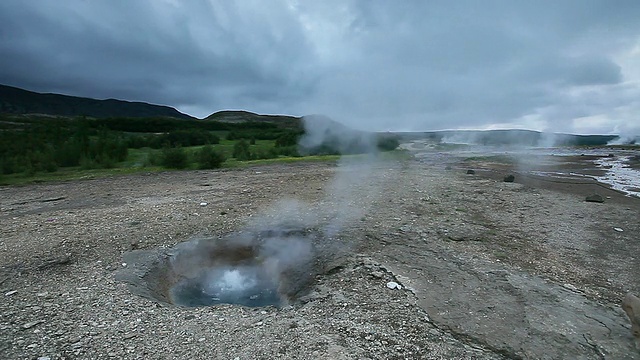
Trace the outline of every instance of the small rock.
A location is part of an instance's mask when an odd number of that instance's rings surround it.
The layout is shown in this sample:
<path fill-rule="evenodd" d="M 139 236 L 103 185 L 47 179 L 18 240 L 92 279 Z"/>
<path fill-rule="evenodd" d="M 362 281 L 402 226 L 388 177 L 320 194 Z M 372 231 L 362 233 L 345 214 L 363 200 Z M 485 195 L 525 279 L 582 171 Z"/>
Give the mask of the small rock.
<path fill-rule="evenodd" d="M 566 283 L 568 284 L 563 284 L 563 288 L 564 287 L 570 290 L 575 292 L 579 290 L 573 285 L 571 284 Z"/>
<path fill-rule="evenodd" d="M 205 207 L 203 206 L 206 206 L 209 204 L 207 202 L 202 202 L 198 205 Z"/>
<path fill-rule="evenodd" d="M 504 182 L 514 182 L 515 180 L 515 176 L 511 174 L 506 176 L 503 179 Z"/>
<path fill-rule="evenodd" d="M 29 322 L 23 325 L 22 326 L 23 329 L 28 329 L 33 327 L 39 324 L 44 322 L 44 320 L 38 320 L 30 322 Z"/>
<path fill-rule="evenodd" d="M 604 198 L 601 195 L 597 194 L 593 194 L 586 197 L 585 201 L 590 202 L 602 203 L 604 202 Z"/>
<path fill-rule="evenodd" d="M 623 232 L 624 230 L 621 228 L 616 227 L 612 229 L 616 230 L 615 231 L 619 232 Z"/>
<path fill-rule="evenodd" d="M 389 282 L 385 285 L 390 289 L 396 289 L 401 290 L 402 288 L 402 286 L 396 282 L 392 281 L 390 282 Z"/>
<path fill-rule="evenodd" d="M 378 278 L 383 278 L 384 276 L 384 274 L 382 272 L 378 271 L 374 271 L 369 274 L 373 277 Z"/>
<path fill-rule="evenodd" d="M 52 359 L 48 356 L 40 356 L 42 357 L 38 357 L 37 360 L 48 360 Z"/>
<path fill-rule="evenodd" d="M 135 333 L 129 333 L 131 334 L 127 334 L 123 336 L 124 341 L 125 340 L 128 340 L 133 338 L 137 336 L 136 335 Z"/>
<path fill-rule="evenodd" d="M 10 291 L 4 294 L 6 296 L 10 296 L 18 292 L 17 290 L 13 290 L 11 291 Z"/>
<path fill-rule="evenodd" d="M 475 174 L 475 170 L 471 169 L 467 170 L 466 174 Z"/>

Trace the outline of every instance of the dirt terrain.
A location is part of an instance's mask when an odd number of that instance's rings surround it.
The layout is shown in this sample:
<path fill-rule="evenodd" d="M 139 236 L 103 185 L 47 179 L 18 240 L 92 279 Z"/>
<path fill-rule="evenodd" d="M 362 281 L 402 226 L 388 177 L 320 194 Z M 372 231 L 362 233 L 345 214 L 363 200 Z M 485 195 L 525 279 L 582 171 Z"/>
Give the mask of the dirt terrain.
<path fill-rule="evenodd" d="M 362 167 L 341 167 L 334 163 L 307 163 L 272 165 L 233 170 L 170 172 L 0 188 L 0 357 L 8 359 L 190 359 L 640 359 L 640 351 L 634 348 L 629 322 L 619 304 L 626 292 L 640 293 L 640 238 L 640 199 L 628 197 L 588 181 L 560 183 L 518 172 L 513 183 L 502 182 L 502 177 L 513 169 L 487 163 L 453 163 L 449 169 L 440 163 L 409 160 L 384 161 Z M 317 275 L 305 296 L 284 307 L 251 308 L 231 305 L 191 308 L 162 305 L 135 294 L 114 275 L 134 265 L 123 260 L 130 251 L 169 248 L 195 237 L 215 237 L 243 229 L 259 219 L 291 215 L 277 212 L 281 199 L 298 199 L 309 208 L 341 214 L 335 235 L 348 251 L 336 256 L 329 272 Z M 605 198 L 605 203 L 584 202 L 585 196 L 597 191 Z M 337 220 L 329 214 L 318 223 Z M 386 286 L 391 281 L 401 285 L 401 289 Z M 475 167 L 476 174 L 466 174 L 468 167 Z"/>

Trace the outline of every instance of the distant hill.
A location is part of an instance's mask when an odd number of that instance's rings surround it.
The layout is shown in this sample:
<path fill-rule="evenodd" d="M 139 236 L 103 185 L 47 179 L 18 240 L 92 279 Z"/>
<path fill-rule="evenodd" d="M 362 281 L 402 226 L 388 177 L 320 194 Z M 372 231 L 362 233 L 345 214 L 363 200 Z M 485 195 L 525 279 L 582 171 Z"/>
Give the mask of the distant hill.
<path fill-rule="evenodd" d="M 598 146 L 605 145 L 609 142 L 619 137 L 616 135 L 577 135 L 569 134 L 549 133 L 527 130 L 511 129 L 513 130 L 454 130 L 408 133 L 395 133 L 405 140 L 422 139 L 429 139 L 437 142 L 457 144 L 466 144 L 499 146 L 503 145 L 510 146 L 514 145 L 547 147 L 550 146 Z"/>
<path fill-rule="evenodd" d="M 225 111 L 221 111 L 214 113 L 203 119 L 204 120 L 219 121 L 219 122 L 236 124 L 243 123 L 270 123 L 282 128 L 299 129 L 303 128 L 301 119 L 302 118 L 284 115 L 262 115 L 245 111 Z"/>
<path fill-rule="evenodd" d="M 168 117 L 184 119 L 195 119 L 171 107 L 138 102 L 133 102 L 111 99 L 103 100 L 48 93 L 39 93 L 0 84 L 0 114 L 42 114 L 74 117 L 79 116 L 84 116 L 97 118 L 116 117 Z"/>

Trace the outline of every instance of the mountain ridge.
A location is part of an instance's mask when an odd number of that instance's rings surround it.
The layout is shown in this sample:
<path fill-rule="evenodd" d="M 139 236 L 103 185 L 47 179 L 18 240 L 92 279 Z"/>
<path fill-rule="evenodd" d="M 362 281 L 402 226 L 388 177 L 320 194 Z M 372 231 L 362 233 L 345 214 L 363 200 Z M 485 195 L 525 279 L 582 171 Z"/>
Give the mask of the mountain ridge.
<path fill-rule="evenodd" d="M 169 117 L 183 119 L 196 119 L 192 116 L 183 113 L 172 107 L 152 104 L 144 102 L 109 99 L 101 100 L 97 99 L 52 93 L 40 93 L 12 86 L 0 84 L 0 114 L 22 115 L 27 114 L 39 114 L 63 116 L 84 116 L 97 118 L 116 117 Z"/>

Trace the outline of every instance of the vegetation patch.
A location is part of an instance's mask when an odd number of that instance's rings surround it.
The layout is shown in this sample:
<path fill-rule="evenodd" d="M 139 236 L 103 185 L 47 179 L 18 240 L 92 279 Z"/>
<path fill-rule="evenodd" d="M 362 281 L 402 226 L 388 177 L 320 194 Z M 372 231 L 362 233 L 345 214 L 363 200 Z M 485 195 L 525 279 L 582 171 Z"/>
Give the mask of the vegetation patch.
<path fill-rule="evenodd" d="M 363 153 L 372 150 L 355 142 L 342 149 L 330 139 L 316 148 L 300 153 L 298 143 L 304 132 L 299 122 L 287 121 L 283 127 L 274 122 L 278 117 L 268 117 L 269 122 L 248 121 L 224 122 L 212 119 L 202 120 L 150 117 L 146 118 L 128 118 L 120 117 L 95 119 L 83 117 L 75 118 L 39 115 L 0 115 L 0 184 L 11 184 L 101 176 L 142 171 L 156 171 L 166 169 L 209 169 L 278 162 L 294 162 L 302 159 L 310 161 L 335 160 L 338 155 Z M 362 133 L 368 136 L 374 136 L 376 148 L 383 151 L 394 150 L 398 145 L 397 137 L 387 134 Z"/>

